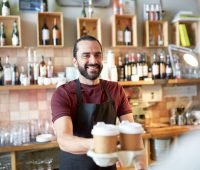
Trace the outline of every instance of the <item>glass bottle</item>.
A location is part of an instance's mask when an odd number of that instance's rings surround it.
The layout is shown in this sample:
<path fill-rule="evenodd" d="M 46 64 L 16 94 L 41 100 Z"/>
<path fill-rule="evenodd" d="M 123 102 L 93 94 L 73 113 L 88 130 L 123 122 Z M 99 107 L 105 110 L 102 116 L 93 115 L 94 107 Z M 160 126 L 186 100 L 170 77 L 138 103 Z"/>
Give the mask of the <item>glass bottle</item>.
<path fill-rule="evenodd" d="M 9 16 L 10 14 L 10 5 L 8 0 L 3 0 L 2 2 L 2 6 L 1 10 L 2 12 L 2 16 Z"/>
<path fill-rule="evenodd" d="M 120 24 L 120 20 L 118 20 L 117 27 L 117 45 L 124 45 L 124 43 L 123 30 L 121 28 Z"/>
<path fill-rule="evenodd" d="M 159 79 L 159 64 L 157 60 L 157 56 L 155 52 L 153 55 L 152 71 L 152 79 Z"/>
<path fill-rule="evenodd" d="M 85 5 L 85 1 L 83 1 L 82 9 L 81 13 L 81 17 L 87 18 L 85 17 L 87 17 L 86 12 Z"/>
<path fill-rule="evenodd" d="M 47 72 L 47 77 L 49 78 L 53 77 L 53 68 L 52 59 L 50 58 L 48 59 Z"/>
<path fill-rule="evenodd" d="M 23 66 L 21 66 L 20 76 L 19 80 L 20 78 L 20 84 L 23 85 L 24 84 L 24 80 L 26 76 L 25 69 L 25 67 Z"/>
<path fill-rule="evenodd" d="M 143 80 L 143 67 L 142 58 L 140 53 L 137 53 L 137 72 L 139 80 Z"/>
<path fill-rule="evenodd" d="M 167 55 L 166 60 L 166 79 L 172 79 L 173 77 L 172 67 L 170 59 L 170 57 L 171 56 Z"/>
<path fill-rule="evenodd" d="M 163 46 L 164 44 L 163 33 L 162 29 L 162 25 L 160 23 L 158 26 L 158 33 L 157 42 L 158 46 Z"/>
<path fill-rule="evenodd" d="M 0 85 L 1 85 L 5 84 L 3 82 L 3 76 L 4 78 L 3 73 L 4 70 L 1 62 L 1 56 L 0 58 Z"/>
<path fill-rule="evenodd" d="M 118 81 L 124 81 L 124 73 L 125 75 L 124 67 L 123 63 L 122 58 L 120 55 L 118 58 L 118 68 L 117 66 L 118 74 Z"/>
<path fill-rule="evenodd" d="M 59 45 L 61 44 L 60 35 L 60 31 L 57 24 L 57 20 L 58 19 L 54 18 L 54 24 L 52 30 L 52 34 L 53 44 L 54 46 Z"/>
<path fill-rule="evenodd" d="M 133 76 L 137 76 L 137 65 L 135 55 L 133 52 L 131 55 L 131 75 Z"/>
<path fill-rule="evenodd" d="M 163 53 L 161 53 L 160 56 L 159 68 L 160 70 L 159 69 L 160 75 L 160 79 L 165 79 L 166 77 L 166 68 L 165 57 Z"/>
<path fill-rule="evenodd" d="M 124 14 L 124 0 L 119 0 L 119 14 L 122 15 Z"/>
<path fill-rule="evenodd" d="M 85 36 L 89 33 L 88 32 L 86 28 L 86 22 L 83 22 L 81 30 L 81 36 Z"/>
<path fill-rule="evenodd" d="M 91 18 L 92 18 L 94 12 L 93 5 L 93 0 L 88 0 L 88 17 Z"/>
<path fill-rule="evenodd" d="M 36 50 L 34 50 L 33 53 L 34 57 L 33 62 L 34 76 L 34 84 L 38 84 L 39 68 L 39 65 L 37 61 L 37 57 Z"/>
<path fill-rule="evenodd" d="M 0 30 L 0 46 L 5 46 L 6 44 L 6 36 L 4 27 L 4 23 L 2 22 L 1 21 Z"/>
<path fill-rule="evenodd" d="M 48 11 L 48 7 L 47 0 L 41 0 L 40 3 L 40 12 L 44 12 Z"/>
<path fill-rule="evenodd" d="M 119 8 L 120 4 L 119 6 L 119 0 L 113 0 L 112 9 L 113 7 L 113 13 L 114 15 L 119 14 L 120 14 L 120 6 Z"/>
<path fill-rule="evenodd" d="M 4 84 L 7 85 L 11 85 L 12 81 L 12 68 L 9 62 L 9 56 L 6 56 L 6 61 L 4 67 Z"/>
<path fill-rule="evenodd" d="M 18 67 L 15 63 L 12 70 L 12 85 L 19 85 L 20 84 L 19 79 L 19 74 Z"/>
<path fill-rule="evenodd" d="M 127 24 L 124 30 L 124 37 L 125 45 L 127 46 L 131 45 L 131 31 L 128 24 Z"/>
<path fill-rule="evenodd" d="M 18 46 L 19 44 L 19 35 L 18 28 L 16 20 L 13 22 L 13 26 L 12 39 L 12 45 L 14 46 Z"/>
<path fill-rule="evenodd" d="M 46 23 L 46 19 L 45 18 L 43 22 L 42 33 L 42 45 L 49 45 L 50 41 L 49 34 L 49 29 Z"/>
<path fill-rule="evenodd" d="M 47 77 L 47 66 L 44 60 L 44 56 L 42 56 L 42 61 L 40 63 L 39 69 L 40 77 Z"/>
<path fill-rule="evenodd" d="M 30 84 L 34 84 L 34 70 L 33 66 L 34 68 L 33 64 L 33 60 L 32 51 L 30 47 L 28 50 L 28 56 L 27 71 L 27 76 L 30 82 Z"/>
<path fill-rule="evenodd" d="M 148 77 L 148 66 L 146 61 L 146 57 L 144 53 L 142 54 L 141 55 L 142 61 L 142 65 L 143 79 L 144 79 Z"/>

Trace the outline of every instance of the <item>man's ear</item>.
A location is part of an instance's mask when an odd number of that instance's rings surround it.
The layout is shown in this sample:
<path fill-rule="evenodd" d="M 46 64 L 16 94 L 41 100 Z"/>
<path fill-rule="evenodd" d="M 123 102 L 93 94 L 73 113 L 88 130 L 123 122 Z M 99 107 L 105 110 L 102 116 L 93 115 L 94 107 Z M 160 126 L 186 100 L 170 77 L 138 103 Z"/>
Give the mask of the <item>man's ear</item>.
<path fill-rule="evenodd" d="M 77 60 L 74 56 L 73 58 L 73 62 L 72 60 L 74 67 L 78 68 L 77 67 Z"/>

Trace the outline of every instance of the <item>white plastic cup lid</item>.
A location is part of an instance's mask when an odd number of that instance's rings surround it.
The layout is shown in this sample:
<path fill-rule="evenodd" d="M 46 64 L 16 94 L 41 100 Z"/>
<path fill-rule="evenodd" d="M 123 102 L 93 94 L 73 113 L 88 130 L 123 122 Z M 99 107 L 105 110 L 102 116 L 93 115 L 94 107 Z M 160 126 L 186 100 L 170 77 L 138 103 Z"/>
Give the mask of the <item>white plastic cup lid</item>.
<path fill-rule="evenodd" d="M 139 134 L 144 133 L 144 130 L 141 124 L 135 122 L 123 121 L 119 124 L 119 129 L 120 133 L 131 134 Z"/>
<path fill-rule="evenodd" d="M 93 134 L 91 135 L 104 136 L 114 136 L 119 134 L 119 130 L 117 126 L 110 124 L 106 124 L 103 122 L 98 122 L 93 128 L 91 133 Z"/>

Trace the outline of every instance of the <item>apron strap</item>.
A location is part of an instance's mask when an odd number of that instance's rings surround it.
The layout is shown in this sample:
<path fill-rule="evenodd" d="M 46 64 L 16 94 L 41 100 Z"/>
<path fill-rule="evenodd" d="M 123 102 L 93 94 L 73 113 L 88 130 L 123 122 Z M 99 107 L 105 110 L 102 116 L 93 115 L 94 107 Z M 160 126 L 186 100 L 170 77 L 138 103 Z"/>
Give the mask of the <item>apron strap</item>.
<path fill-rule="evenodd" d="M 76 89 L 77 93 L 77 101 L 78 107 L 81 102 L 82 98 L 82 96 L 81 92 L 80 88 L 81 90 L 80 83 L 79 79 L 76 79 L 76 87 L 77 91 Z"/>

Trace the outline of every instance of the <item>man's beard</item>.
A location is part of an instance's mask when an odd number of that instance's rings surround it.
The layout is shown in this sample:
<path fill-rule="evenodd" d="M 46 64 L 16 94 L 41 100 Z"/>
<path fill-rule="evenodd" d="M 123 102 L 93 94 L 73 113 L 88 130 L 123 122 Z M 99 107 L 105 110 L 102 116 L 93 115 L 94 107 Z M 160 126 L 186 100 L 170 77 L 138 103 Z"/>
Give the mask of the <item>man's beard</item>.
<path fill-rule="evenodd" d="M 103 65 L 97 64 L 85 64 L 84 67 L 81 67 L 78 63 L 78 68 L 81 75 L 85 77 L 85 78 L 90 80 L 94 80 L 98 78 L 103 68 Z M 88 75 L 87 68 L 90 66 L 98 67 L 99 71 L 96 72 L 96 71 L 89 74 Z"/>

